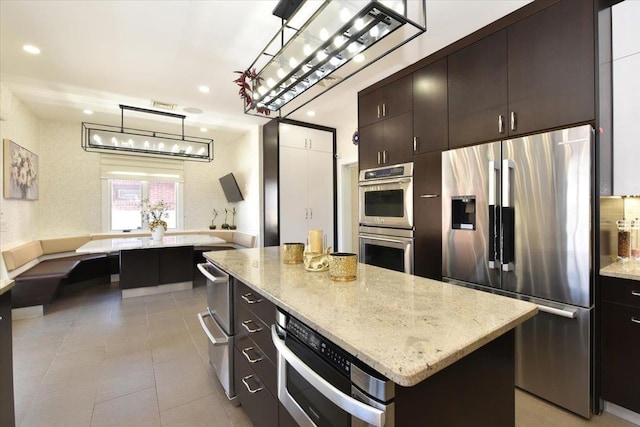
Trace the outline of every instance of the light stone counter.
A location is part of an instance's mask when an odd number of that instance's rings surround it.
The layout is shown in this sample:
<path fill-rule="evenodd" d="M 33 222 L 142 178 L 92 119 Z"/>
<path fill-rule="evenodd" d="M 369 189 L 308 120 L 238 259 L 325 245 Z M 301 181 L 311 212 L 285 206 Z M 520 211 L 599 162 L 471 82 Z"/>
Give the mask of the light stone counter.
<path fill-rule="evenodd" d="M 358 278 L 355 282 L 339 283 L 330 281 L 328 272 L 307 272 L 302 265 L 283 265 L 279 247 L 227 251 L 205 252 L 206 258 L 260 293 L 280 307 L 333 341 L 345 350 L 400 385 L 413 386 L 515 327 L 538 313 L 534 304 L 363 264 L 358 264 Z"/>
<path fill-rule="evenodd" d="M 13 287 L 15 283 L 14 280 L 11 280 L 4 279 L 0 280 L 0 295 L 2 295 Z"/>
<path fill-rule="evenodd" d="M 76 250 L 77 253 L 104 253 L 122 250 L 172 247 L 187 246 L 204 246 L 226 244 L 225 240 L 214 236 L 204 235 L 184 235 L 166 236 L 160 241 L 155 241 L 150 237 L 113 238 L 107 239 L 92 240 L 83 245 Z"/>
<path fill-rule="evenodd" d="M 600 269 L 600 275 L 604 276 L 628 279 L 640 281 L 640 261 L 628 261 L 626 262 L 616 262 Z"/>

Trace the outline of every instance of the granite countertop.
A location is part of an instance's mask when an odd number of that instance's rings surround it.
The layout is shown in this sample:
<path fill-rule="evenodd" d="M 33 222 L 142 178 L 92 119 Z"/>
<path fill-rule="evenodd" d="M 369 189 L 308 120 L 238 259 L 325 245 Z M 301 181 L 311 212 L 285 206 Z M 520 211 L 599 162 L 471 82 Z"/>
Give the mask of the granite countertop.
<path fill-rule="evenodd" d="M 535 315 L 538 307 L 530 303 L 359 263 L 357 281 L 343 283 L 331 282 L 328 272 L 306 272 L 303 265 L 283 265 L 279 246 L 241 250 L 204 252 L 206 258 L 263 295 L 280 307 L 336 343 L 348 352 L 400 385 L 412 386 L 441 370 Z"/>
<path fill-rule="evenodd" d="M 15 283 L 14 280 L 3 279 L 1 280 L 0 281 L 0 295 L 2 295 L 13 287 Z"/>
<path fill-rule="evenodd" d="M 619 261 L 614 263 L 600 269 L 600 275 L 604 276 L 628 279 L 640 281 L 640 261 L 633 261 L 621 262 Z"/>
<path fill-rule="evenodd" d="M 226 243 L 225 240 L 214 236 L 204 235 L 177 235 L 169 236 L 165 235 L 162 241 L 155 241 L 150 237 L 124 237 L 103 239 L 91 240 L 76 250 L 77 253 L 96 253 L 109 252 L 121 250 L 171 247 L 195 245 L 217 245 Z"/>

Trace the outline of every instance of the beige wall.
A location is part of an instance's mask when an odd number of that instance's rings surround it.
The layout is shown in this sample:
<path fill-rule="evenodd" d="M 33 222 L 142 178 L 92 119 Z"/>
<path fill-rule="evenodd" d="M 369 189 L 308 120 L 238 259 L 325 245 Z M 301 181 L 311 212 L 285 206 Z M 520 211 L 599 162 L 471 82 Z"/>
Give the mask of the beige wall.
<path fill-rule="evenodd" d="M 2 119 L 0 123 L 0 139 L 9 139 L 38 155 L 40 172 L 40 185 L 42 186 L 42 160 L 41 146 L 39 138 L 39 123 L 36 117 L 10 90 L 0 83 L 0 115 Z M 0 219 L 2 226 L 0 233 L 0 247 L 5 247 L 14 242 L 24 242 L 32 239 L 37 235 L 38 225 L 38 214 L 41 202 L 37 201 L 10 200 L 2 197 L 0 201 Z M 4 180 L 4 156 L 2 147 L 0 151 L 0 175 Z M 42 197 L 42 188 L 40 186 L 40 197 Z"/>

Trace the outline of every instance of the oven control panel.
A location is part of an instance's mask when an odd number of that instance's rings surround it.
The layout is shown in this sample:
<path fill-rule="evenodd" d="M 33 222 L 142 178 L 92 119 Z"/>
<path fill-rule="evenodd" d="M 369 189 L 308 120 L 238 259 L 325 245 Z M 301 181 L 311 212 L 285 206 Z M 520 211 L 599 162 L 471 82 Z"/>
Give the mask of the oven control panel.
<path fill-rule="evenodd" d="M 309 347 L 326 361 L 341 372 L 348 377 L 350 373 L 353 357 L 338 346 L 313 330 L 293 317 L 289 317 L 287 325 L 287 332 L 290 333 Z"/>

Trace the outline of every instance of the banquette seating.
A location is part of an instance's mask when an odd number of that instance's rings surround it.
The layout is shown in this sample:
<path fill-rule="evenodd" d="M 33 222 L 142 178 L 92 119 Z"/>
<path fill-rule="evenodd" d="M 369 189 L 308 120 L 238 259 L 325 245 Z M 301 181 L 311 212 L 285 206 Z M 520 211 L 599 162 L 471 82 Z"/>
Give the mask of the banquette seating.
<path fill-rule="evenodd" d="M 77 254 L 75 250 L 91 240 L 119 237 L 148 237 L 149 233 L 111 234 L 102 234 L 34 240 L 3 251 L 2 254 L 9 277 L 16 282 L 12 292 L 12 307 L 16 308 L 47 305 L 55 299 L 63 287 L 70 284 L 90 281 L 90 283 L 109 283 L 111 275 L 119 273 L 119 253 Z M 207 234 L 222 238 L 226 243 L 214 246 L 194 247 L 194 262 L 203 262 L 202 252 L 213 250 L 254 247 L 256 236 L 237 231 L 215 230 L 206 231 L 169 231 L 166 235 L 193 234 Z"/>

